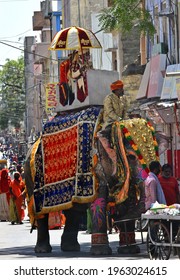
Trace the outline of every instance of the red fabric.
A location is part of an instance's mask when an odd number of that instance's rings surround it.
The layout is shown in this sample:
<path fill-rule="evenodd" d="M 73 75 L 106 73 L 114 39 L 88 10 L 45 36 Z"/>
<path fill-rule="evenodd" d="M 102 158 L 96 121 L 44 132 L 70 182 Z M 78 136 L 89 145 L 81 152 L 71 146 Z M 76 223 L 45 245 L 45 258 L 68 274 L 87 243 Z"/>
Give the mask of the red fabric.
<path fill-rule="evenodd" d="M 66 179 L 75 176 L 76 172 L 77 154 L 77 126 L 73 127 L 59 132 L 55 134 L 44 135 L 42 139 L 43 144 L 44 162 L 44 174 L 45 184 L 48 184 Z"/>
<path fill-rule="evenodd" d="M 6 169 L 2 169 L 1 173 L 0 174 L 0 193 L 6 193 L 7 201 L 9 205 L 10 201 L 10 195 L 9 188 L 11 181 L 11 179 L 9 175 L 8 174 L 8 170 Z"/>
<path fill-rule="evenodd" d="M 174 150 L 174 169 L 173 173 L 176 178 L 180 178 L 180 159 L 179 161 L 180 157 L 180 150 Z"/>
<path fill-rule="evenodd" d="M 9 175 L 8 177 L 8 170 L 6 169 L 2 169 L 1 173 L 0 182 L 0 193 L 5 193 L 9 192 L 9 188 L 11 180 Z"/>
<path fill-rule="evenodd" d="M 76 27 L 78 31 L 79 35 L 80 42 L 81 46 L 81 48 L 86 47 L 84 48 L 92 47 L 92 45 L 88 35 L 86 32 L 87 31 L 82 28 L 80 28 Z"/>
<path fill-rule="evenodd" d="M 69 60 L 70 59 L 66 60 L 60 64 L 60 83 L 65 83 L 63 82 L 67 83 L 68 82 L 68 78 L 67 75 L 69 70 L 69 66 L 70 64 Z"/>
<path fill-rule="evenodd" d="M 57 48 L 62 49 L 67 48 L 69 37 L 71 41 L 74 36 L 75 38 L 78 37 L 79 39 L 79 45 L 81 48 L 86 47 L 84 48 L 92 47 L 91 41 L 85 29 L 76 27 L 69 27 L 59 32 L 59 36 L 56 45 Z M 75 30 L 76 31 L 72 32 L 74 30 L 71 30 L 75 28 Z M 70 33 L 73 33 L 73 35 L 72 37 Z M 79 34 L 76 36 L 75 35 L 77 33 Z"/>
<path fill-rule="evenodd" d="M 168 206 L 178 202 L 177 199 L 178 193 L 179 195 L 178 183 L 176 179 L 177 178 L 172 177 L 168 178 L 165 178 L 161 176 L 159 176 L 159 180 L 163 190 L 165 196 L 166 202 Z"/>
<path fill-rule="evenodd" d="M 19 220 L 21 221 L 23 220 L 25 216 L 25 212 L 22 208 L 23 200 L 22 193 L 25 188 L 25 184 L 22 180 L 22 178 L 20 181 L 16 180 L 11 181 L 10 187 L 12 191 L 13 195 L 14 198 L 15 196 L 15 202 L 18 213 Z"/>
<path fill-rule="evenodd" d="M 69 28 L 66 29 L 62 31 L 64 32 L 60 32 L 61 35 L 59 37 L 57 41 L 56 46 L 57 47 L 60 49 L 62 48 L 62 49 L 66 48 L 67 39 L 67 35 L 69 30 Z"/>
<path fill-rule="evenodd" d="M 86 97 L 88 96 L 88 92 L 87 81 L 86 73 L 83 74 L 84 83 L 85 93 L 81 87 L 80 89 L 77 82 L 77 98 L 81 103 L 85 101 Z"/>
<path fill-rule="evenodd" d="M 55 212 L 50 212 L 49 214 L 48 223 L 49 229 L 62 228 L 65 224 L 65 217 L 63 213 L 61 212 L 63 211 L 57 211 Z"/>

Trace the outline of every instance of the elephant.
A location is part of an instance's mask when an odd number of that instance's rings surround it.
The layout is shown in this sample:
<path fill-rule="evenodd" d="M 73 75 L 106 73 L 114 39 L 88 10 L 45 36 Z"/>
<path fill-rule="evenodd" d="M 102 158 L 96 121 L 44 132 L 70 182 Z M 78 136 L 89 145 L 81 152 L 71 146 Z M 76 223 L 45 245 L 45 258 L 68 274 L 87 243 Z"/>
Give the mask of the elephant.
<path fill-rule="evenodd" d="M 79 251 L 78 234 L 80 218 L 84 212 L 89 207 L 91 211 L 93 228 L 92 228 L 90 253 L 93 255 L 108 255 L 112 254 L 112 250 L 109 244 L 107 232 L 106 214 L 108 205 L 112 204 L 115 210 L 114 218 L 119 228 L 121 228 L 119 253 L 121 252 L 120 247 L 124 243 L 127 236 L 129 244 L 135 243 L 134 230 L 134 224 L 129 224 L 130 232 L 125 232 L 118 221 L 124 218 L 130 218 L 139 217 L 144 211 L 144 189 L 143 182 L 138 172 L 141 168 L 148 173 L 148 164 L 153 160 L 159 160 L 158 147 L 153 126 L 145 119 L 137 118 L 115 122 L 111 125 L 110 130 L 102 132 L 102 120 L 103 110 L 102 106 L 90 106 L 80 110 L 76 110 L 59 113 L 55 118 L 45 124 L 42 134 L 29 150 L 27 154 L 24 166 L 25 180 L 27 192 L 28 211 L 32 225 L 36 222 L 37 230 L 37 240 L 35 248 L 35 253 L 42 253 L 51 252 L 50 237 L 48 227 L 48 213 L 58 210 L 63 210 L 66 221 L 60 244 L 62 251 Z M 138 252 L 136 247 L 134 252 Z"/>

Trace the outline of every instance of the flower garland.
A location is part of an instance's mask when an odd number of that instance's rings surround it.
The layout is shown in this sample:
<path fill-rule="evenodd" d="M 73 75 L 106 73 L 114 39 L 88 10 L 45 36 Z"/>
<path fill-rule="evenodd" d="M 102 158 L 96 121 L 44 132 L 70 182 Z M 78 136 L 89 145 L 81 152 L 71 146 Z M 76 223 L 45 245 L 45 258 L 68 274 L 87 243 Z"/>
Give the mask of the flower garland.
<path fill-rule="evenodd" d="M 153 144 L 155 151 L 155 152 L 157 159 L 159 159 L 158 144 L 155 137 L 155 132 L 154 128 L 150 122 L 147 122 L 147 126 L 151 129 L 152 136 L 153 138 Z"/>
<path fill-rule="evenodd" d="M 123 134 L 126 138 L 133 149 L 136 153 L 143 169 L 148 173 L 149 173 L 149 169 L 146 164 L 140 151 L 138 148 L 137 144 L 135 144 L 135 142 L 133 140 L 129 131 L 125 126 L 124 124 L 120 124 L 121 129 Z M 153 142 L 156 156 L 158 157 L 158 146 L 157 142 L 155 138 L 155 135 L 153 126 L 149 123 L 147 123 L 147 125 L 151 130 L 153 138 Z"/>

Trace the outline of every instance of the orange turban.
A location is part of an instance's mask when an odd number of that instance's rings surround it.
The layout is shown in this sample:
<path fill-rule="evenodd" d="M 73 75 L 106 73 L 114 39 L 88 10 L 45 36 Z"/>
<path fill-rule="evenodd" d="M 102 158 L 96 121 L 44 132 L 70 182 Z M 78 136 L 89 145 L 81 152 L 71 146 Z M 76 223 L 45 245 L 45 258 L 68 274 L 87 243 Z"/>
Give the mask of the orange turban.
<path fill-rule="evenodd" d="M 112 91 L 120 88 L 123 88 L 123 82 L 120 80 L 118 80 L 114 82 L 110 85 L 110 87 Z"/>

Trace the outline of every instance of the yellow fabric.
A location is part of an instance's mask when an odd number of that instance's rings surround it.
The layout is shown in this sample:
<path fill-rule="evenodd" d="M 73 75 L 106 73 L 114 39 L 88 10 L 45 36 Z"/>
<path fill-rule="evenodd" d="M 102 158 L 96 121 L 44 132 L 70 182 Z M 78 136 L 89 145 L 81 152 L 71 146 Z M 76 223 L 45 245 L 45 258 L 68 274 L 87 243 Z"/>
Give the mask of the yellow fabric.
<path fill-rule="evenodd" d="M 36 171 L 35 164 L 35 156 L 40 143 L 41 138 L 39 138 L 33 145 L 31 153 L 31 158 L 30 163 L 31 173 L 33 181 L 34 181 Z"/>
<path fill-rule="evenodd" d="M 128 118 L 127 112 L 128 106 L 128 104 L 127 99 L 125 95 L 120 97 L 117 96 L 113 93 L 112 93 L 105 97 L 104 102 L 104 106 L 103 123 L 104 121 L 103 128 L 104 128 L 109 124 L 113 123 L 115 121 L 120 121 L 120 117 L 122 119 Z"/>
<path fill-rule="evenodd" d="M 123 158 L 124 169 L 122 170 L 120 166 L 120 161 L 117 163 L 118 170 L 116 175 L 119 177 L 124 177 L 124 181 L 123 186 L 119 186 L 117 183 L 116 189 L 114 191 L 113 195 L 115 198 L 115 203 L 117 204 L 121 203 L 127 199 L 128 197 L 129 186 L 130 174 L 130 170 L 129 166 L 125 149 L 123 142 L 123 138 L 120 126 L 120 123 L 116 122 L 112 127 L 113 133 L 117 133 L 119 150 L 122 158 L 120 159 L 122 160 Z M 119 158 L 117 160 L 120 160 Z M 118 154 L 117 155 L 118 157 Z"/>

